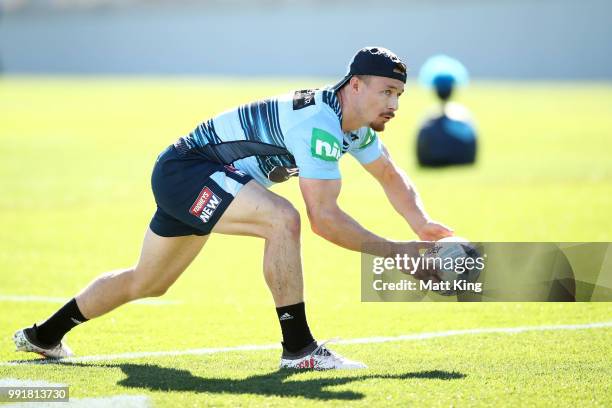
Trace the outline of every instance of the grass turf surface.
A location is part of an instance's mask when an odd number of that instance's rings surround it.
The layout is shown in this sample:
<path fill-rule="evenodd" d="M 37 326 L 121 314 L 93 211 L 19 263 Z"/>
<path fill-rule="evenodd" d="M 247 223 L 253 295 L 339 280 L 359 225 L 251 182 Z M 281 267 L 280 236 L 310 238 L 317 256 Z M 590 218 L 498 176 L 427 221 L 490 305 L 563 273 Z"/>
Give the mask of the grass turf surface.
<path fill-rule="evenodd" d="M 286 81 L 46 78 L 9 78 L 0 79 L 0 243 L 0 295 L 71 296 L 101 272 L 134 264 L 154 206 L 148 178 L 156 156 L 164 147 L 208 117 L 240 103 L 294 89 L 322 85 L 321 80 Z M 612 328 L 584 330 L 471 335 L 384 344 L 336 345 L 335 350 L 370 364 L 365 372 L 277 373 L 278 351 L 236 352 L 203 356 L 167 357 L 66 366 L 50 365 L 0 366 L 0 378 L 40 379 L 70 384 L 72 398 L 127 394 L 148 395 L 155 406 L 330 404 L 379 405 L 611 405 Z M 476 241 L 608 241 L 612 240 L 612 88 L 611 84 L 478 83 L 459 97 L 476 115 L 481 141 L 477 166 L 434 171 L 418 169 L 413 156 L 414 128 L 433 98 L 409 83 L 399 112 L 382 137 L 396 161 L 404 167 L 415 182 L 431 215 L 455 228 L 458 234 Z M 68 337 L 78 355 L 104 354 L 274 343 L 280 336 L 272 304 L 261 274 L 261 240 L 213 235 L 196 261 L 163 298 L 183 302 L 164 306 L 130 304 L 78 328 Z M 303 251 L 307 304 L 312 329 L 317 338 L 386 336 L 457 329 L 599 322 L 612 320 L 611 304 L 549 304 L 531 303 L 467 304 L 437 303 L 366 304 L 359 301 L 359 254 L 342 250 L 313 235 L 308 227 L 295 179 L 273 189 L 291 200 L 304 216 Z M 415 239 L 408 226 L 394 213 L 380 189 L 351 158 L 341 160 L 343 183 L 340 205 L 372 231 L 397 239 Z M 0 362 L 27 357 L 12 352 L 12 331 L 49 315 L 59 304 L 0 301 Z"/>

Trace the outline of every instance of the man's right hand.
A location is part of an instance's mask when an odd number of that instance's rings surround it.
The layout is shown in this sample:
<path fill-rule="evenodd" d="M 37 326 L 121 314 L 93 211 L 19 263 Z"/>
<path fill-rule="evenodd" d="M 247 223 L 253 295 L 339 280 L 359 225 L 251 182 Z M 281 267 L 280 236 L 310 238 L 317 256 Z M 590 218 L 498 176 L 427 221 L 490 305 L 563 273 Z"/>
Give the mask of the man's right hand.
<path fill-rule="evenodd" d="M 431 241 L 435 241 L 439 240 L 443 238 L 449 237 L 454 235 L 454 231 L 450 228 L 440 223 L 433 221 L 428 221 L 416 231 L 420 239 Z"/>
<path fill-rule="evenodd" d="M 427 281 L 440 282 L 441 280 L 438 274 L 438 271 L 433 268 L 427 268 L 427 265 L 422 265 L 425 258 L 421 255 L 423 252 L 435 246 L 435 242 L 429 241 L 402 241 L 391 243 L 389 257 L 394 257 L 398 254 L 402 256 L 405 254 L 412 258 L 419 258 L 423 259 L 421 262 L 420 267 L 414 271 L 410 271 L 410 274 L 416 279 Z"/>

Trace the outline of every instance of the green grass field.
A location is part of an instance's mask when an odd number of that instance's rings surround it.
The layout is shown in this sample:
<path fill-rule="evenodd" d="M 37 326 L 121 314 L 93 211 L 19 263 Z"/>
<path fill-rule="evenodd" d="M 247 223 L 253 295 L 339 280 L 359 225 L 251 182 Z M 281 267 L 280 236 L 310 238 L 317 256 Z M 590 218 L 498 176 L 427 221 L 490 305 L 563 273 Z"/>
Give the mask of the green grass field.
<path fill-rule="evenodd" d="M 332 346 L 339 352 L 370 365 L 364 372 L 277 372 L 279 350 L 242 351 L 107 360 L 63 365 L 5 364 L 32 356 L 14 353 L 11 335 L 17 329 L 47 317 L 60 303 L 9 300 L 8 296 L 71 297 L 100 272 L 128 266 L 137 260 L 142 236 L 155 207 L 148 181 L 156 156 L 163 148 L 207 118 L 237 104 L 293 89 L 324 85 L 319 79 L 294 80 L 91 78 L 0 78 L 0 300 L 0 369 L 0 379 L 42 380 L 69 385 L 72 398 L 103 398 L 121 395 L 146 396 L 152 406 L 492 406 L 612 406 L 612 328 L 469 334 L 418 340 Z M 426 110 L 435 102 L 432 96 L 410 83 L 397 116 L 382 137 L 396 161 L 402 165 L 416 184 L 431 215 L 474 241 L 612 241 L 612 84 L 600 83 L 518 83 L 478 82 L 458 98 L 476 115 L 481 141 L 477 166 L 432 171 L 417 168 L 413 152 L 415 127 Z M 274 307 L 261 273 L 262 240 L 213 235 L 196 261 L 162 299 L 173 304 L 130 304 L 78 328 L 67 336 L 70 344 L 79 356 L 273 344 L 281 339 Z M 486 328 L 579 324 L 612 321 L 612 303 L 360 303 L 360 256 L 323 241 L 310 231 L 295 179 L 273 189 L 291 200 L 303 215 L 303 251 L 307 304 L 311 328 L 318 340 L 339 336 L 346 339 Z M 416 239 L 406 224 L 392 210 L 381 190 L 351 158 L 342 159 L 343 187 L 340 206 L 373 231 L 395 239 Z"/>

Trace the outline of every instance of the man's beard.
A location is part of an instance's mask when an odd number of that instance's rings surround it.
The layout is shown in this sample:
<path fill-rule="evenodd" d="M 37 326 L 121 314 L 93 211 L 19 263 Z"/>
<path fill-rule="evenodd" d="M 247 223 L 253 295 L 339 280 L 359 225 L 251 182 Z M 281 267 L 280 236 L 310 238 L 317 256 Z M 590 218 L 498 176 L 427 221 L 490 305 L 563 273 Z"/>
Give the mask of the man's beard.
<path fill-rule="evenodd" d="M 385 127 L 385 122 L 381 121 L 373 121 L 375 122 L 371 122 L 369 126 L 371 128 L 375 131 L 380 132 L 384 131 Z"/>
<path fill-rule="evenodd" d="M 386 123 L 389 122 L 381 115 L 374 121 L 370 123 L 369 127 L 378 132 L 384 131 Z M 387 112 L 384 114 L 388 116 L 392 119 L 395 115 L 393 112 Z"/>

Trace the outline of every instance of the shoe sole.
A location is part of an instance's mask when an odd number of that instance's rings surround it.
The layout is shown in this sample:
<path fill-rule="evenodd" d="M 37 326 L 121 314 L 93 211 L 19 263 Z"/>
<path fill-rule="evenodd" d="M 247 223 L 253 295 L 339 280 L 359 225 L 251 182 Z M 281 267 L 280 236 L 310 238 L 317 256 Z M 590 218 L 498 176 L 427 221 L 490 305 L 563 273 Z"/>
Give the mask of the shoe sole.
<path fill-rule="evenodd" d="M 48 355 L 46 351 L 30 342 L 27 337 L 23 329 L 21 329 L 14 333 L 13 338 L 14 343 L 16 347 L 16 351 L 27 352 L 31 352 L 39 355 L 45 358 L 45 359 L 58 360 L 69 357 L 71 357 L 71 353 L 66 356 L 56 356 Z"/>

